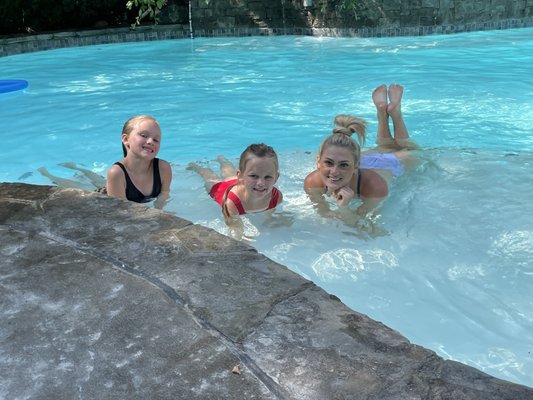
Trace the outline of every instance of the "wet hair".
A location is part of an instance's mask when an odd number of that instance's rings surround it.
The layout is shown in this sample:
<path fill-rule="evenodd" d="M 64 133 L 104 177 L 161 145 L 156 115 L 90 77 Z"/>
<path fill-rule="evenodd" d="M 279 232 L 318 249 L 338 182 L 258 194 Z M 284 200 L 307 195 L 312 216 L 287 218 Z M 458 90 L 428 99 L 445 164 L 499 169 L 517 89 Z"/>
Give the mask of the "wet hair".
<path fill-rule="evenodd" d="M 258 144 L 252 144 L 247 147 L 243 152 L 240 157 L 239 162 L 239 170 L 244 173 L 247 163 L 253 155 L 254 156 L 260 158 L 272 158 L 274 162 L 276 167 L 277 172 L 279 168 L 278 158 L 276 153 L 272 147 L 262 143 Z M 235 183 L 227 188 L 224 194 L 222 201 L 222 205 L 223 213 L 226 218 L 230 218 L 229 212 L 226 205 L 227 196 L 229 192 L 237 183 Z"/>
<path fill-rule="evenodd" d="M 367 123 L 365 120 L 348 115 L 340 114 L 335 117 L 334 122 L 335 126 L 332 132 L 332 134 L 324 139 L 320 146 L 318 155 L 321 157 L 323 152 L 327 147 L 336 146 L 348 149 L 353 154 L 355 164 L 358 164 L 360 159 L 361 147 L 365 144 Z M 355 132 L 357 135 L 357 140 L 353 140 L 352 136 Z"/>
<path fill-rule="evenodd" d="M 129 136 L 135 127 L 144 121 L 148 120 L 152 121 L 159 126 L 158 122 L 154 117 L 147 115 L 137 115 L 139 116 L 134 116 L 128 119 L 125 123 L 122 129 L 121 136 L 124 135 Z M 127 150 L 123 143 L 122 144 L 123 154 L 125 158 L 127 154 Z"/>
<path fill-rule="evenodd" d="M 273 148 L 263 143 L 259 144 L 252 144 L 248 146 L 240 156 L 239 165 L 239 169 L 242 173 L 245 169 L 247 163 L 251 156 L 255 156 L 261 158 L 272 158 L 276 166 L 277 171 L 279 167 L 277 155 Z"/>

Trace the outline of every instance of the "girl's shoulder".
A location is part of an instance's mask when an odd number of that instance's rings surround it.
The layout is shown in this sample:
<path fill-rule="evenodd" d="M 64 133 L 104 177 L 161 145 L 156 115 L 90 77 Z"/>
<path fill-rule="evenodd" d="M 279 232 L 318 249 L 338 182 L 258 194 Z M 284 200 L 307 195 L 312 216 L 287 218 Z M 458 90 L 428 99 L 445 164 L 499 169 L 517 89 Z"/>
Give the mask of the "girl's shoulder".
<path fill-rule="evenodd" d="M 160 173 L 170 173 L 172 169 L 170 163 L 165 160 L 159 159 L 158 158 L 158 162 Z"/>
<path fill-rule="evenodd" d="M 275 203 L 274 207 L 280 204 L 283 200 L 283 195 L 281 191 L 276 187 L 274 187 L 272 191 L 271 200 L 272 198 L 275 202 Z"/>
<path fill-rule="evenodd" d="M 228 211 L 231 216 L 240 215 L 244 214 L 245 212 L 244 206 L 241 200 L 242 192 L 242 188 L 237 184 L 228 190 L 226 197 L 226 206 Z"/>
<path fill-rule="evenodd" d="M 124 174 L 122 169 L 116 162 L 109 167 L 107 174 L 108 179 L 111 178 L 121 176 L 125 175 Z"/>
<path fill-rule="evenodd" d="M 160 167 L 167 168 L 171 168 L 171 166 L 169 162 L 165 160 L 161 159 L 158 159 L 159 167 L 162 168 Z"/>
<path fill-rule="evenodd" d="M 158 163 L 159 165 L 159 174 L 162 180 L 163 187 L 163 191 L 165 191 L 169 190 L 171 181 L 172 179 L 172 169 L 170 163 L 164 160 L 159 159 Z"/>

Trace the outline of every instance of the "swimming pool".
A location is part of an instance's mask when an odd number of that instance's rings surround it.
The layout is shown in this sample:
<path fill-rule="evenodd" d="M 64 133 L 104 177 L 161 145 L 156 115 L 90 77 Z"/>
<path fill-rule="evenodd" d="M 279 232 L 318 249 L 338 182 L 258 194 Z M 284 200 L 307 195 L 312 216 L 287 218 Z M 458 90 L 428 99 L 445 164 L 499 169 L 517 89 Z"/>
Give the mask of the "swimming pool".
<path fill-rule="evenodd" d="M 533 386 L 533 301 L 529 293 L 533 280 L 533 77 L 530 66 L 533 59 L 533 29 L 527 29 L 407 38 L 356 39 L 347 38 L 282 37 L 197 39 L 72 48 L 0 58 L 0 79 L 26 79 L 31 84 L 27 90 L 0 95 L 0 106 L 4 123 L 1 181 L 49 184 L 36 170 L 44 165 L 54 175 L 70 178 L 74 172 L 57 164 L 73 161 L 101 174 L 121 156 L 120 129 L 129 116 L 146 112 L 158 117 L 164 134 L 160 156 L 173 163 L 172 202 L 167 209 L 192 221 L 225 232 L 218 207 L 205 192 L 200 178 L 184 168 L 192 160 L 216 166 L 213 160 L 222 153 L 234 161 L 248 143 L 264 141 L 278 150 L 282 175 L 278 185 L 286 198 L 282 211 L 293 219 L 292 227 L 264 228 L 260 215 L 248 218 L 248 231 L 259 251 L 319 284 L 351 307 L 400 331 L 413 342 L 431 348 L 443 356 L 470 364 L 498 377 Z M 322 138 L 330 132 L 334 114 L 350 112 L 370 120 L 370 144 L 377 125 L 370 93 L 380 83 L 401 82 L 405 88 L 403 111 L 412 136 L 425 150 L 424 160 L 414 172 L 396 179 L 379 223 L 387 234 L 370 239 L 341 224 L 318 217 L 301 189 L 304 176 L 313 169 L 316 150 Z"/>

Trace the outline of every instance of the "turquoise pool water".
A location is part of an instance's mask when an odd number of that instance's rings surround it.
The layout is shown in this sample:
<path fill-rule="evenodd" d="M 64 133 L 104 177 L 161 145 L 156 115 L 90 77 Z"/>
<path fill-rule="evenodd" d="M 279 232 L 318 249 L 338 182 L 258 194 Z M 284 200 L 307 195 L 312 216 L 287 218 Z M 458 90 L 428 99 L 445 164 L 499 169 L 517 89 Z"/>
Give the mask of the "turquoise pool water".
<path fill-rule="evenodd" d="M 278 185 L 287 199 L 281 211 L 293 219 L 292 227 L 263 227 L 260 215 L 247 218 L 247 230 L 259 251 L 319 284 L 351 307 L 400 331 L 413 342 L 431 348 L 444 357 L 467 363 L 499 377 L 533 387 L 533 299 L 530 294 L 533 281 L 533 90 L 533 29 L 523 29 L 442 36 L 369 39 L 295 37 L 198 39 L 71 48 L 0 58 L 0 79 L 26 79 L 31 83 L 27 90 L 0 95 L 0 109 L 4 124 L 1 181 L 49 184 L 49 180 L 36 171 L 40 166 L 63 178 L 82 179 L 58 164 L 72 161 L 101 174 L 121 156 L 120 129 L 130 115 L 148 113 L 158 117 L 163 130 L 161 157 L 173 163 L 172 201 L 167 210 L 225 233 L 218 206 L 208 197 L 198 176 L 184 169 L 188 162 L 197 160 L 215 166 L 214 160 L 221 152 L 234 161 L 248 143 L 264 141 L 278 149 L 282 175 Z M 313 167 L 317 146 L 330 129 L 336 113 L 353 113 L 371 121 L 369 144 L 373 143 L 376 123 L 370 92 L 379 84 L 394 82 L 405 85 L 404 113 L 413 138 L 425 149 L 424 160 L 414 172 L 396 179 L 379 223 L 387 234 L 370 239 L 341 224 L 317 216 L 302 190 L 302 180 Z"/>

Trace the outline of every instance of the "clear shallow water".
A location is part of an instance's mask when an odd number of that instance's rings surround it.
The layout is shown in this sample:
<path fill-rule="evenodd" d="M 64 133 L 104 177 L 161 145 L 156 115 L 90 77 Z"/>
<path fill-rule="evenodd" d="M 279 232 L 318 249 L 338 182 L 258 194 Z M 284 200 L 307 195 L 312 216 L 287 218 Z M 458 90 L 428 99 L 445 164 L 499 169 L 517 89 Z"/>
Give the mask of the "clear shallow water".
<path fill-rule="evenodd" d="M 284 264 L 340 297 L 346 304 L 400 331 L 413 342 L 431 348 L 444 357 L 464 362 L 502 378 L 533 387 L 533 299 L 529 293 L 533 283 L 533 73 L 533 29 L 514 30 L 412 38 L 342 39 L 299 37 L 201 39 L 97 46 L 57 50 L 0 58 L 0 79 L 27 79 L 31 86 L 23 92 L 0 94 L 0 110 L 4 121 L 1 181 L 50 184 L 36 169 L 44 166 L 55 175 L 72 179 L 74 172 L 57 165 L 71 160 L 101 174 L 121 156 L 120 131 L 125 120 L 133 114 L 148 113 L 158 117 L 164 133 L 160 156 L 174 164 L 173 199 L 167 210 L 225 233 L 218 206 L 206 195 L 199 177 L 184 169 L 188 162 L 198 160 L 216 167 L 214 160 L 221 152 L 234 161 L 248 143 L 264 141 L 278 149 L 282 175 L 278 185 L 286 197 L 282 212 L 294 219 L 291 227 L 264 227 L 261 216 L 248 217 L 248 231 L 259 251 Z M 380 83 L 400 82 L 405 86 L 404 113 L 412 135 L 425 150 L 424 160 L 416 170 L 395 180 L 379 223 L 387 234 L 370 239 L 337 222 L 318 218 L 302 190 L 302 180 L 314 165 L 315 152 L 322 138 L 330 132 L 333 115 L 350 112 L 370 120 L 369 143 L 373 143 L 376 123 L 370 92 Z"/>

